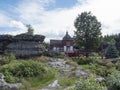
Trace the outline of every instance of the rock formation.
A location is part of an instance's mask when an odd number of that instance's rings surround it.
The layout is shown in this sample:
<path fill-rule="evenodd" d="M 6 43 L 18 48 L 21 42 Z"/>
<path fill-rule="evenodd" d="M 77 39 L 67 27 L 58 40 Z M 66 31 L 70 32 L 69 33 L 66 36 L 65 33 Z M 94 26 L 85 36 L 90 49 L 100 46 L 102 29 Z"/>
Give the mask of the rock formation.
<path fill-rule="evenodd" d="M 6 35 L 0 35 L 0 48 L 1 52 L 3 52 L 5 54 L 13 53 L 16 57 L 29 57 L 34 56 L 41 55 L 44 51 L 45 50 L 43 45 L 42 44 L 45 38 L 45 36 L 41 35 L 31 35 L 25 34 L 22 34 L 14 36 Z"/>
<path fill-rule="evenodd" d="M 4 53 L 2 52 L 4 51 L 6 46 L 10 43 L 12 42 L 13 38 L 13 36 L 11 35 L 0 35 L 0 53 Z"/>

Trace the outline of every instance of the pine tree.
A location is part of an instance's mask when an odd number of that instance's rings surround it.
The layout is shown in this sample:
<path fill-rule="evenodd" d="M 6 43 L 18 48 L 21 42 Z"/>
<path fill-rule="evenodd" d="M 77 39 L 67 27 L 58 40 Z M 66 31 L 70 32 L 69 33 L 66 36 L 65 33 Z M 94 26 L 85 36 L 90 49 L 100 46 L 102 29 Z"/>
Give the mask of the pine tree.
<path fill-rule="evenodd" d="M 105 55 L 106 59 L 113 58 L 117 58 L 119 55 L 119 53 L 115 46 L 115 41 L 111 40 L 113 41 L 111 42 L 106 50 L 106 51 Z"/>

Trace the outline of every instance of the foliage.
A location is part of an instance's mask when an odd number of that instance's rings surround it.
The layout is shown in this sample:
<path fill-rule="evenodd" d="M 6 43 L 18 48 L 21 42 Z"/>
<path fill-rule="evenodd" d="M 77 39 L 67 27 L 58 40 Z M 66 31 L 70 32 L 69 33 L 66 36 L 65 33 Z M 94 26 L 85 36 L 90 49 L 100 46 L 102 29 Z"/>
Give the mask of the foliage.
<path fill-rule="evenodd" d="M 27 78 L 22 78 L 21 81 L 23 85 L 20 90 L 37 90 L 42 88 L 46 86 L 55 80 L 57 76 L 57 72 L 56 74 L 53 69 L 51 69 L 42 77 L 38 77 L 40 76 Z"/>
<path fill-rule="evenodd" d="M 33 35 L 34 34 L 34 30 L 31 25 L 25 25 L 28 27 L 28 31 L 27 34 L 29 35 Z"/>
<path fill-rule="evenodd" d="M 106 90 L 101 84 L 97 83 L 94 76 L 90 76 L 92 77 L 88 77 L 87 79 L 85 78 L 81 78 L 80 81 L 78 81 L 75 85 L 75 90 Z"/>
<path fill-rule="evenodd" d="M 71 59 L 69 58 L 65 58 L 66 64 L 68 64 L 74 67 L 74 69 L 76 69 L 78 65 L 78 64 Z"/>
<path fill-rule="evenodd" d="M 108 61 L 107 60 L 106 65 L 107 69 L 109 69 L 115 66 L 112 62 Z"/>
<path fill-rule="evenodd" d="M 105 56 L 107 59 L 112 58 L 117 58 L 119 55 L 119 53 L 115 46 L 116 45 L 110 44 L 107 49 L 105 55 Z"/>
<path fill-rule="evenodd" d="M 111 40 L 115 40 L 118 36 L 119 35 L 105 35 L 103 38 L 103 44 L 105 45 L 109 45 L 111 42 Z"/>
<path fill-rule="evenodd" d="M 0 72 L 2 72 L 5 76 L 5 78 L 7 82 L 11 82 L 11 77 L 15 78 L 13 79 L 17 78 L 20 79 L 18 78 L 26 77 L 24 78 L 31 77 L 38 77 L 36 76 L 43 77 L 47 72 L 47 68 L 41 64 L 37 62 L 30 60 L 28 61 L 23 61 L 15 63 L 11 63 L 4 66 L 0 68 Z M 15 81 L 16 83 L 16 80 Z"/>
<path fill-rule="evenodd" d="M 82 49 L 86 52 L 97 51 L 98 47 L 100 46 L 101 38 L 101 23 L 99 22 L 98 21 L 95 16 L 92 15 L 91 12 L 84 12 L 79 15 L 78 16 L 75 21 L 74 25 L 77 30 L 75 32 L 75 37 L 74 37 L 76 44 L 76 46 L 80 48 L 81 49 Z"/>
<path fill-rule="evenodd" d="M 60 78 L 59 81 L 60 86 L 66 87 L 71 86 L 75 83 L 76 79 L 76 78 L 71 77 L 73 78 L 68 78 L 62 77 L 64 78 Z"/>
<path fill-rule="evenodd" d="M 44 47 L 45 45 L 45 49 L 50 50 L 50 43 L 44 42 L 43 43 Z"/>
<path fill-rule="evenodd" d="M 52 55 L 53 53 L 52 57 L 57 58 L 62 58 L 63 59 L 65 57 L 65 53 L 63 52 L 53 52 Z"/>
<path fill-rule="evenodd" d="M 37 61 L 41 63 L 45 63 L 44 64 L 48 62 L 48 61 L 47 57 L 46 57 L 42 55 L 43 56 L 37 57 L 35 57 L 31 60 Z"/>
<path fill-rule="evenodd" d="M 86 58 L 83 56 L 79 56 L 81 57 L 77 57 L 73 59 L 73 60 L 79 64 L 79 65 L 84 64 L 86 64 Z"/>
<path fill-rule="evenodd" d="M 106 82 L 109 90 L 120 90 L 120 71 L 113 71 L 112 73 L 108 75 L 107 80 Z"/>
<path fill-rule="evenodd" d="M 120 55 L 120 32 L 119 34 L 111 35 L 109 35 L 115 37 L 113 38 L 116 42 L 115 45 L 117 49 L 119 52 Z"/>
<path fill-rule="evenodd" d="M 120 72 L 120 60 L 118 60 L 115 65 L 117 70 L 119 70 Z"/>
<path fill-rule="evenodd" d="M 82 65 L 84 69 L 90 70 L 91 72 L 97 74 L 95 75 L 103 76 L 103 77 L 107 75 L 107 73 L 106 68 L 103 67 L 97 64 L 89 64 L 85 65 Z"/>
<path fill-rule="evenodd" d="M 58 74 L 56 73 L 54 69 L 49 69 L 49 71 L 47 71 L 47 72 L 43 77 L 39 77 L 38 75 L 38 77 L 34 77 L 30 78 L 27 80 L 31 85 L 31 87 L 35 88 L 39 88 L 39 89 L 43 87 L 44 87 L 52 82 L 57 78 Z"/>
<path fill-rule="evenodd" d="M 27 80 L 23 79 L 21 81 L 23 85 L 22 86 L 20 89 L 21 90 L 32 90 L 32 88 L 30 84 Z"/>
<path fill-rule="evenodd" d="M 118 51 L 120 52 L 120 46 L 119 48 L 120 44 L 120 34 L 116 34 L 112 35 L 105 35 L 103 38 L 102 47 L 101 47 L 104 51 L 109 45 L 110 43 L 111 45 L 111 40 L 115 40 L 115 44 L 114 44 L 116 47 Z M 119 53 L 119 54 L 120 54 L 120 53 Z"/>
<path fill-rule="evenodd" d="M 12 53 L 11 53 L 7 55 L 6 58 L 9 64 L 10 63 L 11 63 L 15 61 L 16 59 L 15 55 Z"/>
<path fill-rule="evenodd" d="M 87 58 L 83 56 L 81 56 L 79 57 L 73 58 L 73 60 L 79 64 L 79 65 L 84 64 L 96 63 L 103 64 L 101 60 L 95 57 L 87 57 Z"/>

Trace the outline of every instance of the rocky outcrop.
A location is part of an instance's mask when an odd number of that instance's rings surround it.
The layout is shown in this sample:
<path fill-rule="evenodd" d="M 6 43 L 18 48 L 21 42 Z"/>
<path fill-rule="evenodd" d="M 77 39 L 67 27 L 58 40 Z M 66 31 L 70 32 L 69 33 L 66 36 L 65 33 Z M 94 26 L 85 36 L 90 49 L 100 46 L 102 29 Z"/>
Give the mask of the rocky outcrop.
<path fill-rule="evenodd" d="M 25 34 L 22 34 L 14 36 L 6 35 L 0 35 L 0 49 L 2 53 L 3 51 L 5 55 L 6 54 L 12 53 L 17 57 L 24 57 L 22 58 L 26 57 L 37 56 L 42 55 L 45 50 L 44 46 L 42 44 L 45 38 L 45 36 L 41 35 L 31 35 Z"/>
<path fill-rule="evenodd" d="M 11 84 L 10 84 L 6 82 L 5 83 L 4 76 L 1 72 L 0 74 L 0 90 L 19 90 L 19 88 L 23 85 L 21 83 Z"/>
<path fill-rule="evenodd" d="M 13 38 L 13 36 L 11 35 L 0 35 L 0 53 L 3 53 L 7 45 L 12 42 Z"/>
<path fill-rule="evenodd" d="M 96 78 L 96 82 L 101 83 L 106 80 L 104 79 L 106 78 L 101 77 L 97 77 L 99 78 Z"/>
<path fill-rule="evenodd" d="M 0 42 L 3 41 L 12 41 L 14 37 L 11 35 L 0 35 Z"/>
<path fill-rule="evenodd" d="M 49 58 L 48 61 L 48 66 L 54 68 L 61 68 L 60 72 L 62 73 L 65 72 L 70 72 L 71 71 L 73 67 L 66 63 L 67 62 L 63 59 L 56 58 L 52 59 L 54 58 Z"/>

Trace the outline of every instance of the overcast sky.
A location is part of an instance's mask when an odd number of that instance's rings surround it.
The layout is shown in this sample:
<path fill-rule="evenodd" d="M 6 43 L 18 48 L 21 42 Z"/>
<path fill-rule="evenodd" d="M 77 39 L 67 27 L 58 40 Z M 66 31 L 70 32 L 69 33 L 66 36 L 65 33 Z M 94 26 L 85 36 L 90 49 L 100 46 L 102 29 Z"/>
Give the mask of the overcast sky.
<path fill-rule="evenodd" d="M 82 12 L 87 11 L 87 12 L 91 11 L 93 15 L 95 15 L 97 18 L 102 24 L 102 33 L 103 35 L 110 34 L 120 33 L 120 0 L 0 0 L 0 34 L 11 34 L 15 35 L 17 34 L 24 33 L 27 31 L 26 24 L 31 24 L 34 29 L 35 34 L 41 34 L 46 36 L 46 41 L 48 41 L 50 39 L 61 39 L 65 34 L 67 30 L 72 37 L 74 34 L 75 29 L 74 26 L 74 21 L 78 15 L 79 14 Z"/>

